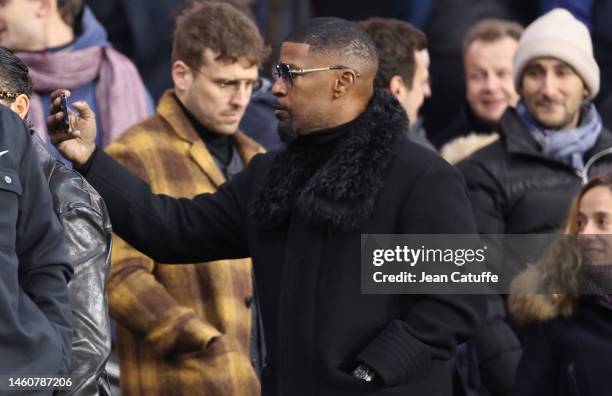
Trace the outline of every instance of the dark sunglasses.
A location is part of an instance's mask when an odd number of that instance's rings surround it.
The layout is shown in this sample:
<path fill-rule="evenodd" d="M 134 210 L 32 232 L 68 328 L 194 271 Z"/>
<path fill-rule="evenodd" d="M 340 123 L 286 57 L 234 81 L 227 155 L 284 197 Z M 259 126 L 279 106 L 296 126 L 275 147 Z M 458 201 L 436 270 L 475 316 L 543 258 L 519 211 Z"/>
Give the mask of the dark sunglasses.
<path fill-rule="evenodd" d="M 307 68 L 293 69 L 287 64 L 280 63 L 275 65 L 272 71 L 272 75 L 275 81 L 282 79 L 292 85 L 294 76 L 298 76 L 314 72 L 334 70 L 349 70 L 353 72 L 357 77 L 361 77 L 358 72 L 348 67 L 340 65 L 334 65 L 325 67 L 313 68 Z"/>

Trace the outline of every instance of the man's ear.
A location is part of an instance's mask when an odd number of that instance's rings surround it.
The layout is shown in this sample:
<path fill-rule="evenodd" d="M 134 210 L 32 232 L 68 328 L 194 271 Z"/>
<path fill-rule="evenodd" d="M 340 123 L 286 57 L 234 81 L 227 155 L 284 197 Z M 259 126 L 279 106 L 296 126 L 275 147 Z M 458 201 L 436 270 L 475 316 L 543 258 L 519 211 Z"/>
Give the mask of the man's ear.
<path fill-rule="evenodd" d="M 389 83 L 389 87 L 388 87 L 391 93 L 399 100 L 402 96 L 403 92 L 407 89 L 403 79 L 402 77 L 398 75 L 394 75 L 391 79 Z"/>
<path fill-rule="evenodd" d="M 193 74 L 190 67 L 184 62 L 180 60 L 178 60 L 173 63 L 172 68 L 172 77 L 174 85 L 175 91 L 178 95 L 181 95 L 188 90 L 192 83 L 194 78 Z"/>
<path fill-rule="evenodd" d="M 30 101 L 28 97 L 24 94 L 20 94 L 10 105 L 10 109 L 19 115 L 23 120 L 27 116 L 29 109 L 30 105 Z"/>
<path fill-rule="evenodd" d="M 340 76 L 335 80 L 334 87 L 334 98 L 339 98 L 345 95 L 348 90 L 356 83 L 357 76 L 354 71 L 350 70 L 342 70 Z"/>

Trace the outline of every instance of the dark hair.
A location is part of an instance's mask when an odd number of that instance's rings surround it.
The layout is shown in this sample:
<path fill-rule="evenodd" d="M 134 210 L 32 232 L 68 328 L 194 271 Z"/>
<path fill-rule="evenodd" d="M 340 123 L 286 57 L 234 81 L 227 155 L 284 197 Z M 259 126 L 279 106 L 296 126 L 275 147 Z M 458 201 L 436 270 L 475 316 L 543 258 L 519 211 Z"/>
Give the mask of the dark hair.
<path fill-rule="evenodd" d="M 2 93 L 2 99 L 11 102 L 16 98 L 10 94 L 24 94 L 29 97 L 31 96 L 33 88 L 32 87 L 32 81 L 30 77 L 28 68 L 21 59 L 16 56 L 12 51 L 4 47 L 0 47 L 0 93 Z"/>
<path fill-rule="evenodd" d="M 379 18 L 372 18 L 358 23 L 371 37 L 376 45 L 379 55 L 379 66 L 375 81 L 375 86 L 382 88 L 387 88 L 392 78 L 397 75 L 402 77 L 407 88 L 411 90 L 416 67 L 415 51 L 419 51 L 427 48 L 427 40 L 425 34 L 421 31 L 407 22 L 395 19 Z"/>
<path fill-rule="evenodd" d="M 339 64 L 351 67 L 358 65 L 375 72 L 378 65 L 378 52 L 375 44 L 369 35 L 357 24 L 340 18 L 329 17 L 311 18 L 289 34 L 284 41 L 289 42 L 309 44 L 311 52 L 331 56 L 337 59 Z"/>
<path fill-rule="evenodd" d="M 524 28 L 519 24 L 515 22 L 493 18 L 486 18 L 473 25 L 468 31 L 464 37 L 463 44 L 463 54 L 474 41 L 480 40 L 486 42 L 494 42 L 507 37 L 514 39 L 518 42 L 524 30 Z"/>
<path fill-rule="evenodd" d="M 81 30 L 82 30 L 81 17 L 84 7 L 83 0 L 58 0 L 57 5 L 59 13 L 62 19 L 68 26 L 72 27 L 76 34 L 80 34 Z"/>
<path fill-rule="evenodd" d="M 172 61 L 182 60 L 192 69 L 198 69 L 204 62 L 202 55 L 205 49 L 208 48 L 218 53 L 217 60 L 235 63 L 241 58 L 245 58 L 254 65 L 260 66 L 269 54 L 269 49 L 265 44 L 257 27 L 249 17 L 234 6 L 223 2 L 207 1 L 191 1 L 178 13 L 175 19 L 175 27 L 173 39 Z"/>

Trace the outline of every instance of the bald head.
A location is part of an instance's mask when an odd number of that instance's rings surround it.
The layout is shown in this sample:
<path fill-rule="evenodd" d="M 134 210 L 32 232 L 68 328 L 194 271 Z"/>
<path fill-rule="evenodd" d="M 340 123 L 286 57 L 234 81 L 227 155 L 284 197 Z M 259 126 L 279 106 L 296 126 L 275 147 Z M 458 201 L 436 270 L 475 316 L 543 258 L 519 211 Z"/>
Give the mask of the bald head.
<path fill-rule="evenodd" d="M 378 53 L 375 44 L 369 35 L 357 24 L 340 18 L 328 17 L 312 18 L 293 31 L 284 41 L 310 45 L 310 52 L 337 60 L 336 64 L 342 65 L 353 69 L 359 72 L 362 82 L 366 84 L 372 84 L 378 68 Z"/>

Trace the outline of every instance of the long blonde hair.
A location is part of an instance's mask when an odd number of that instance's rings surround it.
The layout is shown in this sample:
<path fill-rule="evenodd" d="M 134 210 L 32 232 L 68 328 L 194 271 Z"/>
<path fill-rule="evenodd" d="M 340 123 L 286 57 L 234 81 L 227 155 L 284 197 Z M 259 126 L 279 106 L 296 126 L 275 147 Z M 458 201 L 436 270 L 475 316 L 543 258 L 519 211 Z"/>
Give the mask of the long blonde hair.
<path fill-rule="evenodd" d="M 539 261 L 516 278 L 512 286 L 513 291 L 508 301 L 509 309 L 517 321 L 524 322 L 536 319 L 544 320 L 553 318 L 559 315 L 568 317 L 573 314 L 579 295 L 579 272 L 584 263 L 584 257 L 579 242 L 576 237 L 579 232 L 577 221 L 581 202 L 585 194 L 594 188 L 602 186 L 612 190 L 612 173 L 604 173 L 592 178 L 588 183 L 584 185 L 573 200 L 567 217 L 561 232 L 563 236 L 554 241 Z M 540 295 L 534 293 L 534 288 L 549 294 Z M 527 294 L 522 293 L 521 290 L 527 289 Z"/>

